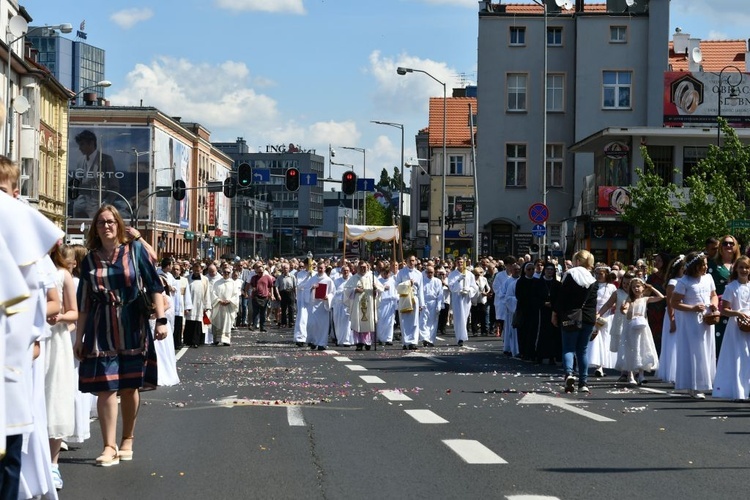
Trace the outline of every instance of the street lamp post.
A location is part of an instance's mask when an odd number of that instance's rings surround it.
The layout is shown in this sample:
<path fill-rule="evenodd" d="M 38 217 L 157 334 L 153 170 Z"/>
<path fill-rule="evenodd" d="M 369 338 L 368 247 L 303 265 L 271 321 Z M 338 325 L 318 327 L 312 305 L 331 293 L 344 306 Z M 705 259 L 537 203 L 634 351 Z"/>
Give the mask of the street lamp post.
<path fill-rule="evenodd" d="M 724 72 L 729 69 L 735 70 L 739 76 L 739 80 L 736 86 L 730 82 L 730 75 L 727 75 L 726 82 L 729 89 L 729 98 L 734 100 L 738 98 L 739 95 L 737 87 L 742 83 L 744 75 L 740 69 L 733 65 L 723 67 L 719 74 L 718 97 L 717 120 L 717 139 L 716 146 L 720 147 L 721 129 L 718 120 L 721 116 L 723 81 Z"/>
<path fill-rule="evenodd" d="M 542 154 L 541 177 L 542 203 L 547 206 L 547 173 L 546 169 L 547 155 L 547 84 L 548 62 L 548 42 L 547 38 L 548 26 L 548 11 L 546 3 L 539 0 L 531 0 L 543 9 L 543 41 L 544 53 L 543 58 L 542 93 L 542 112 L 543 116 L 542 135 L 542 145 L 541 143 Z M 547 235 L 545 231 L 541 241 L 540 249 L 546 258 L 547 251 L 546 242 Z"/>
<path fill-rule="evenodd" d="M 404 125 L 400 123 L 380 121 L 373 121 L 371 123 L 399 128 L 401 132 L 401 154 L 399 170 L 401 175 L 399 190 L 399 225 L 402 232 L 403 228 L 403 197 L 404 177 L 403 173 L 404 167 Z M 401 254 L 403 254 L 403 234 L 399 235 L 401 247 Z"/>
<path fill-rule="evenodd" d="M 6 122 L 8 126 L 6 132 L 5 153 L 8 158 L 12 158 L 13 115 L 11 93 L 11 69 L 13 58 L 13 45 L 31 32 L 39 30 L 47 30 L 51 31 L 58 30 L 63 33 L 68 33 L 72 32 L 73 28 L 71 24 L 67 23 L 51 26 L 42 26 L 36 27 L 29 31 L 26 19 L 20 15 L 16 15 L 9 19 L 6 28 L 6 40 L 8 57 L 5 74 L 6 82 L 5 102 L 6 106 Z"/>
<path fill-rule="evenodd" d="M 343 149 L 352 150 L 360 152 L 363 154 L 363 180 L 366 176 L 366 149 L 357 147 L 340 147 Z M 362 198 L 363 212 L 361 222 L 364 226 L 366 223 L 366 192 L 363 192 Z"/>
<path fill-rule="evenodd" d="M 446 179 L 448 166 L 447 151 L 447 87 L 446 83 L 438 79 L 428 72 L 423 70 L 403 67 L 398 67 L 396 72 L 400 75 L 404 75 L 415 72 L 422 73 L 428 76 L 443 86 L 443 119 L 442 142 L 443 170 L 442 168 L 442 202 L 440 222 L 441 226 L 441 233 L 440 237 L 441 249 L 440 259 L 445 259 L 445 250 L 446 206 L 447 193 L 446 192 Z"/>
<path fill-rule="evenodd" d="M 124 150 L 117 150 L 118 152 L 132 154 L 135 156 L 135 202 L 136 210 L 139 210 L 140 206 L 140 201 L 139 197 L 140 193 L 139 188 L 139 158 L 141 155 L 145 155 L 149 154 L 149 151 L 138 151 L 134 146 L 130 151 Z M 137 228 L 138 221 L 136 219 L 135 223 Z"/>

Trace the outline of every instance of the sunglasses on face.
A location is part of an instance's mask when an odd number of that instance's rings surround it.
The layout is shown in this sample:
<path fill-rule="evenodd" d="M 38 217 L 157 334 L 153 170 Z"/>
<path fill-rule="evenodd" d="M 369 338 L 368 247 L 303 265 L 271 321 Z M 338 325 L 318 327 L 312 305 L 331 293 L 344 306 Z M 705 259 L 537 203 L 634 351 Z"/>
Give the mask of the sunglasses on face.
<path fill-rule="evenodd" d="M 723 241 L 722 244 L 722 246 L 727 247 L 734 247 L 735 245 L 736 244 L 732 241 Z"/>

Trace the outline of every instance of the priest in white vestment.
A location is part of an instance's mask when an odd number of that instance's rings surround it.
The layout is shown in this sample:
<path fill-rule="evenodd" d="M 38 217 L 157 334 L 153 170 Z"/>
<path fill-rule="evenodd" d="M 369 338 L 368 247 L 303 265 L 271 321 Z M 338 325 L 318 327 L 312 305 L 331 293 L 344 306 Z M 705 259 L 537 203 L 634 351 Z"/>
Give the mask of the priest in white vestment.
<path fill-rule="evenodd" d="M 234 325 L 239 307 L 239 303 L 240 291 L 235 280 L 231 276 L 231 270 L 228 266 L 222 268 L 222 277 L 216 280 L 213 285 L 213 299 L 211 319 L 213 334 L 213 345 L 218 345 L 229 346 L 231 342 L 232 329 Z"/>
<path fill-rule="evenodd" d="M 296 305 L 297 315 L 295 319 L 294 330 L 294 341 L 298 347 L 304 346 L 306 342 L 310 345 L 312 344 L 308 337 L 307 330 L 308 308 L 310 301 L 310 293 L 309 282 L 312 275 L 312 270 L 313 262 L 311 258 L 307 258 L 306 260 L 299 263 L 299 267 L 295 275 L 297 285 L 296 296 Z"/>
<path fill-rule="evenodd" d="M 345 264 L 341 267 L 339 277 L 333 278 L 335 291 L 332 303 L 332 318 L 337 346 L 351 346 L 354 342 L 353 334 L 351 329 L 350 312 L 345 296 L 345 287 L 351 276 L 349 265 Z"/>
<path fill-rule="evenodd" d="M 356 345 L 356 350 L 360 351 L 364 348 L 370 350 L 372 343 L 372 334 L 376 328 L 377 317 L 376 302 L 377 294 L 383 290 L 382 286 L 370 271 L 367 261 L 360 261 L 357 270 L 357 274 L 351 277 L 345 287 L 345 299 L 349 306 L 351 322 L 351 328 L 354 333 Z"/>
<path fill-rule="evenodd" d="M 448 286 L 451 292 L 451 305 L 453 312 L 453 317 L 455 337 L 458 345 L 463 347 L 463 343 L 468 340 L 467 322 L 471 306 L 471 300 L 478 292 L 474 275 L 467 269 L 465 259 L 461 257 L 456 260 L 456 267 L 448 276 Z"/>
<path fill-rule="evenodd" d="M 413 301 L 412 310 L 408 311 L 402 308 L 399 309 L 399 317 L 402 336 L 403 349 L 416 350 L 419 337 L 419 315 L 421 310 L 424 306 L 424 299 L 422 285 L 422 273 L 415 267 L 417 260 L 415 256 L 410 256 L 407 262 L 407 266 L 399 270 L 395 278 L 396 285 L 407 283 L 411 290 Z"/>
<path fill-rule="evenodd" d="M 433 347 L 436 341 L 439 314 L 444 305 L 443 296 L 443 287 L 442 282 L 439 278 L 435 277 L 435 270 L 433 266 L 428 266 L 425 271 L 425 276 L 423 282 L 423 290 L 425 306 L 420 315 L 420 335 L 422 339 L 423 346 L 428 347 Z"/>
<path fill-rule="evenodd" d="M 317 266 L 317 274 L 311 277 L 306 283 L 306 291 L 302 292 L 307 296 L 307 341 L 311 349 L 325 350 L 327 346 L 330 323 L 330 313 L 334 290 L 333 281 L 325 272 L 325 264 L 321 261 Z"/>

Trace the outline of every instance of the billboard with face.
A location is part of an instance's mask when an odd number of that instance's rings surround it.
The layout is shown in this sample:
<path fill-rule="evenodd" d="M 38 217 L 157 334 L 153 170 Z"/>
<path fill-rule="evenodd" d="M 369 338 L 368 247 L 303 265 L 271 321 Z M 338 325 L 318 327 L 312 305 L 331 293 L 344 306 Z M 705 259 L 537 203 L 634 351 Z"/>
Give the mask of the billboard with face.
<path fill-rule="evenodd" d="M 154 170 L 156 186 L 172 186 L 175 180 L 183 180 L 186 186 L 190 188 L 190 171 L 191 149 L 188 145 L 171 136 L 160 129 L 156 129 L 154 135 Z M 172 197 L 156 198 L 155 205 L 155 216 L 157 220 L 178 224 L 182 228 L 189 228 L 189 211 L 190 194 L 189 190 L 182 201 L 176 201 Z"/>
<path fill-rule="evenodd" d="M 71 196 L 68 205 L 68 216 L 72 224 L 89 223 L 101 204 L 112 204 L 118 209 L 125 220 L 134 220 L 138 202 L 142 205 L 149 188 L 150 182 L 149 174 L 151 165 L 150 129 L 146 127 L 125 127 L 94 124 L 87 126 L 71 126 L 68 147 L 68 187 L 75 187 L 77 196 Z M 142 206 L 139 217 L 145 219 L 147 210 Z"/>

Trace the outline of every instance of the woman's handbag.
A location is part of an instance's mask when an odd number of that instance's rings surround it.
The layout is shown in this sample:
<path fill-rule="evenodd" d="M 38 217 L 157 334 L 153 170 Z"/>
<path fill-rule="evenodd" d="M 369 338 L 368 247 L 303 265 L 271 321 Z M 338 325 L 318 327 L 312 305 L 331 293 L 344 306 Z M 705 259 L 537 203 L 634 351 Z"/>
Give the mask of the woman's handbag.
<path fill-rule="evenodd" d="M 138 259 L 138 251 L 135 247 L 136 243 L 131 243 L 130 251 L 134 264 L 136 281 L 138 289 L 138 295 L 135 300 L 137 307 L 143 317 L 148 318 L 155 313 L 155 308 L 152 296 L 144 289 L 140 274 Z"/>
<path fill-rule="evenodd" d="M 571 310 L 565 314 L 562 323 L 562 329 L 567 332 L 572 332 L 580 330 L 582 326 L 582 308 L 577 308 Z"/>

